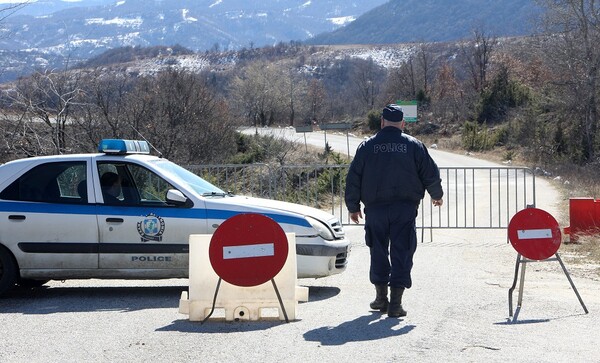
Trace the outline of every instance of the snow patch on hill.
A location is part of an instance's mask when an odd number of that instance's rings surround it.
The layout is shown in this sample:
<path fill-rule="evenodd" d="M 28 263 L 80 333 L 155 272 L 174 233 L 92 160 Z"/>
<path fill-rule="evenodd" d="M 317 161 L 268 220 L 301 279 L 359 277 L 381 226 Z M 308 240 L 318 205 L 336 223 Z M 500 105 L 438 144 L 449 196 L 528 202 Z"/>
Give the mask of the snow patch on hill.
<path fill-rule="evenodd" d="M 398 68 L 417 52 L 417 46 L 413 44 L 400 44 L 395 46 L 382 46 L 378 47 L 366 46 L 362 47 L 354 46 L 345 48 L 339 47 L 322 47 L 312 54 L 299 71 L 303 73 L 315 73 L 318 67 L 310 64 L 331 64 L 335 61 L 348 57 L 353 58 L 370 59 L 377 65 L 389 69 Z M 176 56 L 168 56 L 144 60 L 128 64 L 125 70 L 129 73 L 134 73 L 144 76 L 154 75 L 168 68 L 172 68 L 197 73 L 208 71 L 217 72 L 232 70 L 239 62 L 238 53 L 227 52 L 219 56 L 204 54 L 196 54 Z"/>
<path fill-rule="evenodd" d="M 85 24 L 88 25 L 115 25 L 121 27 L 139 28 L 143 24 L 143 20 L 140 16 L 133 18 L 124 18 L 116 17 L 112 19 L 107 20 L 103 18 L 92 18 L 86 19 Z"/>

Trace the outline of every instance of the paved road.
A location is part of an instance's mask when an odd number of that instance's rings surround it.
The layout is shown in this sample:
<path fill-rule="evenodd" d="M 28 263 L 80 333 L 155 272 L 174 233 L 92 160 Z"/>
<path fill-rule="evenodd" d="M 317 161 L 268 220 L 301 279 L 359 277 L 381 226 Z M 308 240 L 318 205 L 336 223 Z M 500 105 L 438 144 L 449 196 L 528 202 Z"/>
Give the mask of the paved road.
<path fill-rule="evenodd" d="M 272 135 L 300 143 L 304 144 L 306 139 L 306 144 L 324 148 L 326 141 L 335 152 L 353 156 L 358 146 L 364 139 L 356 137 L 351 134 L 346 135 L 342 132 L 321 131 L 308 133 L 296 133 L 294 128 L 246 128 L 241 130 L 243 133 L 250 134 L 258 133 L 264 135 Z M 466 167 L 489 166 L 495 166 L 498 164 L 468 156 L 460 155 L 430 148 L 429 150 L 432 156 L 440 166 L 451 167 L 457 166 Z"/>
<path fill-rule="evenodd" d="M 51 282 L 43 289 L 14 291 L 0 300 L 0 362 L 185 362 L 192 361 L 215 362 L 404 362 L 510 362 L 600 362 L 597 344 L 600 339 L 600 298 L 598 282 L 575 276 L 574 281 L 591 313 L 585 315 L 557 263 L 540 263 L 528 269 L 523 306 L 515 320 L 508 317 L 507 293 L 512 281 L 515 253 L 502 235 L 486 232 L 478 236 L 466 236 L 450 232 L 436 237 L 436 242 L 420 244 L 415 258 L 414 287 L 405 293 L 404 304 L 410 315 L 402 319 L 388 318 L 367 308 L 374 294 L 367 278 L 368 249 L 363 245 L 361 227 L 350 227 L 347 232 L 354 242 L 349 267 L 344 274 L 317 280 L 301 279 L 299 283 L 310 288 L 309 301 L 298 305 L 297 320 L 288 324 L 281 322 L 191 322 L 178 311 L 180 293 L 187 288 L 187 280 L 141 281 L 106 280 Z"/>

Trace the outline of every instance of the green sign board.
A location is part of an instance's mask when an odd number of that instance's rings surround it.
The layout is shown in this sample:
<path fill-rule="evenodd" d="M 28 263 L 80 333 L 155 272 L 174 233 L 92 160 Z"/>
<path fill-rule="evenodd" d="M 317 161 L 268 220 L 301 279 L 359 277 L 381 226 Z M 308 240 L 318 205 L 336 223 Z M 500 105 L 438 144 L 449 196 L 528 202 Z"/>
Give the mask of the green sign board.
<path fill-rule="evenodd" d="M 396 101 L 396 104 L 402 107 L 404 114 L 404 120 L 407 122 L 417 122 L 417 101 Z"/>

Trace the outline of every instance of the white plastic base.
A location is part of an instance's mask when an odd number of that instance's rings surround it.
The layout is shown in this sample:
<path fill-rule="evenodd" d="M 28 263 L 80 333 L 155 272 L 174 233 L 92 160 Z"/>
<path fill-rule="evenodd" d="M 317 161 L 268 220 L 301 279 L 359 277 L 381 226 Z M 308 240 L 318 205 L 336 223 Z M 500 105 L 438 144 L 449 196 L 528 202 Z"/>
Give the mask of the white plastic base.
<path fill-rule="evenodd" d="M 224 319 L 228 321 L 239 320 L 263 320 L 274 319 L 285 320 L 285 316 L 278 299 L 272 281 L 260 285 L 251 287 L 241 287 L 230 284 L 222 279 L 214 306 L 215 312 L 209 319 Z M 189 292 L 182 292 L 179 307 L 180 313 L 189 315 L 189 321 L 204 321 L 213 308 L 213 301 L 219 278 L 211 266 L 209 255 L 209 247 L 212 235 L 190 235 L 189 242 Z M 297 270 L 295 233 L 286 233 L 289 245 L 289 252 L 282 270 L 273 278 L 279 292 L 288 320 L 295 320 L 298 301 L 308 301 L 308 287 L 297 286 Z"/>

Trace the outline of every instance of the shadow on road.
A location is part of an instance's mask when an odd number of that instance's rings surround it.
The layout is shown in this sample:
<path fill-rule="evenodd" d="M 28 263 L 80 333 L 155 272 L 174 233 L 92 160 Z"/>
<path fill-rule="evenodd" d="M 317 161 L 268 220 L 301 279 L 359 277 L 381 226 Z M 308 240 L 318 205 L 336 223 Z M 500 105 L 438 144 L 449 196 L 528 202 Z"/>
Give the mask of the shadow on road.
<path fill-rule="evenodd" d="M 15 288 L 0 299 L 0 313 L 43 314 L 49 314 L 71 312 L 118 311 L 133 311 L 158 308 L 178 308 L 181 291 L 187 290 L 187 286 L 162 286 L 158 287 L 42 287 L 31 289 Z"/>
<path fill-rule="evenodd" d="M 195 322 L 188 320 L 176 320 L 171 324 L 155 330 L 157 331 L 166 332 L 197 333 L 219 333 L 217 334 L 262 331 L 287 323 L 277 320 L 259 321 L 236 321 L 210 320 L 205 323 Z"/>
<path fill-rule="evenodd" d="M 310 341 L 319 342 L 323 345 L 341 345 L 351 342 L 375 340 L 407 334 L 416 327 L 413 325 L 406 325 L 401 327 L 403 319 L 387 318 L 387 316 L 379 313 L 372 313 L 371 315 L 363 316 L 351 321 L 343 323 L 336 327 L 323 327 L 312 330 L 304 334 L 305 340 Z"/>
<path fill-rule="evenodd" d="M 329 299 L 339 294 L 341 290 L 337 287 L 321 286 L 309 286 L 309 302 L 321 301 L 324 300 Z"/>
<path fill-rule="evenodd" d="M 495 323 L 493 324 L 498 325 L 508 325 L 529 324 L 546 323 L 548 322 L 580 316 L 584 316 L 588 313 L 570 314 L 558 316 L 554 316 L 550 318 L 538 319 L 532 319 L 518 320 L 521 308 L 522 307 L 517 307 L 514 314 L 512 318 L 507 318 L 506 321 Z"/>
<path fill-rule="evenodd" d="M 151 286 L 139 287 L 133 286 L 97 287 L 51 287 L 44 286 L 35 288 L 15 288 L 4 295 L 0 299 L 0 313 L 45 314 L 72 312 L 117 311 L 133 311 L 158 308 L 171 308 L 178 309 L 182 291 L 186 291 L 189 286 Z M 310 286 L 309 291 L 309 302 L 325 300 L 340 294 L 340 289 L 336 287 L 318 287 Z"/>
<path fill-rule="evenodd" d="M 351 321 L 343 323 L 336 327 L 321 327 L 304 333 L 305 340 L 319 342 L 323 345 L 342 345 L 349 342 L 374 340 L 407 334 L 414 329 L 415 325 L 408 325 L 400 327 L 402 323 L 402 319 L 389 318 L 379 313 L 373 313 L 368 316 L 363 316 Z M 232 333 L 261 331 L 270 329 L 287 323 L 278 320 L 258 321 L 233 321 L 211 320 L 205 323 L 195 322 L 187 320 L 176 320 L 171 324 L 155 330 L 165 332 L 198 333 Z M 296 320 L 289 324 L 294 324 L 301 320 Z"/>

